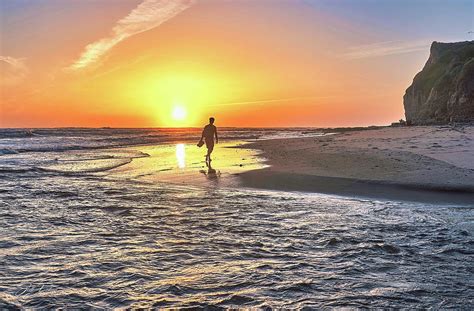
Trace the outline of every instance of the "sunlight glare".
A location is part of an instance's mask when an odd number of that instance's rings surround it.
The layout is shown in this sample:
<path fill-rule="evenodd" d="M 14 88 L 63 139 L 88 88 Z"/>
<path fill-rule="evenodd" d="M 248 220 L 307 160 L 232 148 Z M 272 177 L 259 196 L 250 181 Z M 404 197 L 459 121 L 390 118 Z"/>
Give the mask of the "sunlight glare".
<path fill-rule="evenodd" d="M 175 106 L 173 109 L 172 114 L 172 118 L 177 121 L 181 121 L 185 119 L 187 115 L 187 112 L 185 108 L 181 106 Z"/>

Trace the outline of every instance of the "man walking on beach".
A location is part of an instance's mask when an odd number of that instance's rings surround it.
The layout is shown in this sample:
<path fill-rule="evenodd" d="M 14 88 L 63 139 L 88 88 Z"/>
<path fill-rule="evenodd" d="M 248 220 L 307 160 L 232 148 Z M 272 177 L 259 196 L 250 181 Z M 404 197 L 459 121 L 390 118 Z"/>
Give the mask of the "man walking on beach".
<path fill-rule="evenodd" d="M 209 120 L 209 124 L 205 126 L 202 132 L 201 141 L 205 141 L 207 149 L 206 159 L 206 163 L 210 164 L 211 160 L 211 154 L 214 148 L 214 136 L 215 138 L 215 143 L 218 143 L 218 139 L 217 130 L 216 126 L 214 124 L 215 118 L 210 116 Z"/>

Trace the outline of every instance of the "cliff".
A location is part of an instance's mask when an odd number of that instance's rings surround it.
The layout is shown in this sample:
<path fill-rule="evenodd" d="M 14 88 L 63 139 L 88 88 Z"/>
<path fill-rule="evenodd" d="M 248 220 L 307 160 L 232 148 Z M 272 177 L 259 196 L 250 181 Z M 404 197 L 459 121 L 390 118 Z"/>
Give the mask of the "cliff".
<path fill-rule="evenodd" d="M 429 59 L 422 70 L 415 77 L 412 84 L 406 91 L 404 98 L 404 105 L 407 124 L 417 125 L 440 124 L 446 124 L 452 122 L 474 122 L 474 41 L 465 41 L 467 42 L 447 43 L 432 42 Z"/>

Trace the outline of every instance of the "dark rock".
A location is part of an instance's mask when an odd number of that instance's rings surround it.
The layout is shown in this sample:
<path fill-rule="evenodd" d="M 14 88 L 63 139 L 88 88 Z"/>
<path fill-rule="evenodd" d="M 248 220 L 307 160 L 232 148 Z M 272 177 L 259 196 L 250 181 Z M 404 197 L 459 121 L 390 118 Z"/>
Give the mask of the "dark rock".
<path fill-rule="evenodd" d="M 416 75 L 411 86 L 406 91 L 404 98 L 404 106 L 407 125 L 417 125 L 446 124 L 454 122 L 474 122 L 474 41 L 465 41 L 467 42 L 447 43 L 432 42 L 430 56 L 422 71 Z"/>

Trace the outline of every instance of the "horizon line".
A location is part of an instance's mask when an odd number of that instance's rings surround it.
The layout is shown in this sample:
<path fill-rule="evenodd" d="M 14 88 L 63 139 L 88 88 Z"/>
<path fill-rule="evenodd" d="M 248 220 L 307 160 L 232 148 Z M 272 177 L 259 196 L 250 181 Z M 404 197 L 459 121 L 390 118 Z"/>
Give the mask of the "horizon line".
<path fill-rule="evenodd" d="M 0 130 L 22 130 L 53 129 L 201 129 L 203 126 L 194 126 L 172 127 L 116 127 L 102 126 L 98 127 L 78 126 L 60 126 L 58 127 L 0 127 Z M 247 129 L 251 128 L 256 129 L 278 129 L 291 128 L 295 129 L 299 128 L 304 129 L 310 128 L 319 129 L 325 129 L 348 128 L 359 128 L 382 127 L 389 127 L 390 124 L 380 125 L 374 124 L 370 125 L 366 125 L 340 126 L 260 126 L 220 126 L 217 128 L 226 129 Z"/>

